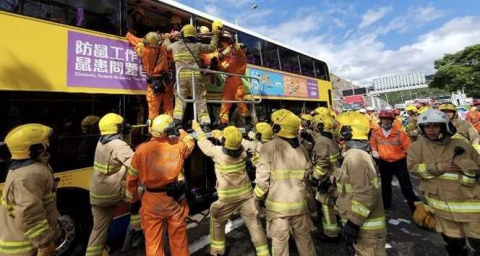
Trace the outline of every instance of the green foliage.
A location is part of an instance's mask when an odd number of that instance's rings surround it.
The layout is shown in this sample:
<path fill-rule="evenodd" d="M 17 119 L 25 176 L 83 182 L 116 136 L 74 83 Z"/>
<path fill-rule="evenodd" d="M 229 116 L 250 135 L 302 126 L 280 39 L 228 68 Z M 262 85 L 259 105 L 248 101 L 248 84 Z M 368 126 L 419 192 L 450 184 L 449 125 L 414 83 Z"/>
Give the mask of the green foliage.
<path fill-rule="evenodd" d="M 381 93 L 380 98 L 386 102 L 388 96 L 388 101 L 390 105 L 399 104 L 403 104 L 407 100 L 412 100 L 420 98 L 428 98 L 432 97 L 435 98 L 443 96 L 448 96 L 452 94 L 447 91 L 441 89 L 435 88 L 424 88 L 420 89 L 409 90 L 403 91 L 391 92 L 386 95 L 386 93 Z"/>
<path fill-rule="evenodd" d="M 443 58 L 435 61 L 435 68 L 437 71 L 429 85 L 432 88 L 438 88 L 446 90 L 450 92 L 464 88 L 467 95 L 474 97 L 480 97 L 480 44 L 467 47 L 463 50 L 453 54 L 445 54 Z"/>

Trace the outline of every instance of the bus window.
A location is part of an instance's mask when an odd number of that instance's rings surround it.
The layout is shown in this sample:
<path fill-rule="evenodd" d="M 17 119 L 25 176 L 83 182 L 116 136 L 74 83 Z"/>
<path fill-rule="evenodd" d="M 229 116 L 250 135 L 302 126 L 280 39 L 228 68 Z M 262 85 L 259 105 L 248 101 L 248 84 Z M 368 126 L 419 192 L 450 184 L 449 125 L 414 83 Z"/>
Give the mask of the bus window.
<path fill-rule="evenodd" d="M 315 60 L 315 70 L 316 76 L 317 78 L 322 80 L 329 81 L 329 77 L 327 71 L 327 67 L 325 63 L 317 60 Z"/>
<path fill-rule="evenodd" d="M 266 67 L 274 69 L 280 69 L 279 61 L 278 57 L 277 46 L 267 41 L 261 41 L 261 49 L 263 62 L 263 66 Z"/>
<path fill-rule="evenodd" d="M 36 18 L 64 24 L 81 27 L 107 33 L 120 35 L 120 12 L 122 0 L 106 0 L 99 2 L 95 1 L 55 0 L 26 0 L 20 1 L 8 0 L 0 2 L 0 10 L 12 12 Z"/>
<path fill-rule="evenodd" d="M 0 123 L 0 137 L 4 138 L 9 131 L 16 126 L 28 123 L 39 123 L 51 127 L 54 131 L 50 139 L 50 146 L 49 150 L 51 154 L 50 163 L 55 172 L 59 172 L 92 166 L 95 149 L 99 138 L 98 121 L 103 115 L 110 112 L 119 113 L 121 96 L 113 95 L 97 95 L 66 93 L 28 92 L 0 92 L 0 98 L 2 105 L 1 119 L 6 121 Z"/>
<path fill-rule="evenodd" d="M 261 66 L 260 47 L 260 39 L 242 32 L 238 32 L 238 38 L 239 42 L 244 44 L 247 48 L 246 56 L 247 58 L 247 62 L 250 64 Z"/>
<path fill-rule="evenodd" d="M 310 77 L 315 77 L 314 73 L 313 60 L 312 58 L 304 56 L 305 55 L 300 55 L 300 59 L 302 75 Z"/>
<path fill-rule="evenodd" d="M 282 70 L 288 72 L 299 74 L 301 74 L 298 59 L 298 54 L 295 52 L 288 49 L 282 48 L 284 47 L 279 47 L 279 50 L 282 67 Z"/>

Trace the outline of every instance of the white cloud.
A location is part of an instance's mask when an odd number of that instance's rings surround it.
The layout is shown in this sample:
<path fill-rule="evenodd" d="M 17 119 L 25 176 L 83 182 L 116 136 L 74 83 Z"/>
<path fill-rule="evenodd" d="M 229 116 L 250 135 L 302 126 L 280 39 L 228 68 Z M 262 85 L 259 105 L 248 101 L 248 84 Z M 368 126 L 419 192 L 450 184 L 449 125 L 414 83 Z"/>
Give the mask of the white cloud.
<path fill-rule="evenodd" d="M 382 7 L 375 9 L 371 9 L 367 11 L 363 16 L 362 14 L 362 21 L 359 26 L 360 30 L 361 29 L 365 28 L 373 24 L 382 18 L 391 11 L 393 10 L 393 6 L 384 6 L 386 7 Z"/>
<path fill-rule="evenodd" d="M 346 26 L 346 24 L 344 22 L 337 18 L 334 18 L 333 20 L 338 27 L 342 28 Z"/>
<path fill-rule="evenodd" d="M 397 31 L 400 33 L 406 33 L 411 29 L 420 27 L 443 16 L 446 13 L 438 9 L 431 4 L 423 8 L 419 6 L 415 7 L 409 7 L 405 15 L 399 16 L 393 19 L 386 25 L 380 27 L 376 29 L 375 33 L 382 34 L 386 34 L 393 31 Z"/>
<path fill-rule="evenodd" d="M 309 53 L 325 61 L 334 72 L 344 78 L 349 78 L 349 68 L 333 68 L 345 65 L 352 65 L 351 69 L 353 81 L 361 85 L 370 85 L 373 78 L 417 71 L 421 71 L 427 74 L 431 74 L 435 71 L 433 65 L 434 60 L 441 58 L 446 53 L 453 53 L 473 44 L 480 43 L 480 17 L 462 17 L 451 20 L 439 28 L 418 37 L 414 43 L 400 47 L 394 50 L 385 49 L 385 44 L 381 42 L 375 33 L 366 34 L 355 37 L 351 36 L 341 44 L 336 44 L 326 37 L 311 32 L 314 28 L 314 19 L 315 13 L 302 18 L 298 17 L 294 20 L 271 27 L 263 26 L 258 32 L 276 39 L 281 42 Z"/>

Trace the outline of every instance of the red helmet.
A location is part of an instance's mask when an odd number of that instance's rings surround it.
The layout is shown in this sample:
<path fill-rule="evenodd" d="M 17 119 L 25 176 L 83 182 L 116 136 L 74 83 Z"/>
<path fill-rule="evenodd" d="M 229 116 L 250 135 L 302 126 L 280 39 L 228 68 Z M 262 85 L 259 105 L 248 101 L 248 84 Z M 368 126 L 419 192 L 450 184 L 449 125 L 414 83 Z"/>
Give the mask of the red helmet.
<path fill-rule="evenodd" d="M 394 115 L 400 115 L 401 113 L 402 112 L 398 109 L 395 109 L 393 112 Z"/>
<path fill-rule="evenodd" d="M 473 101 L 473 106 L 477 106 L 480 105 L 480 99 L 477 99 Z"/>
<path fill-rule="evenodd" d="M 378 118 L 389 118 L 394 119 L 395 117 L 393 111 L 389 110 L 381 110 L 378 116 Z"/>

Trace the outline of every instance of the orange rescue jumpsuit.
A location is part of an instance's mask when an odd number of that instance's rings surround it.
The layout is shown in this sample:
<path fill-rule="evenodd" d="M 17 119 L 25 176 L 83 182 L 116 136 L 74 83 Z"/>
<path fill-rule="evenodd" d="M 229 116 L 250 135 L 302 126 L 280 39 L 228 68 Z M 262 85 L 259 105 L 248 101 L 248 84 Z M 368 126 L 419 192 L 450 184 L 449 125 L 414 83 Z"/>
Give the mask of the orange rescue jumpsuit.
<path fill-rule="evenodd" d="M 142 227 L 145 233 L 146 256 L 164 256 L 163 239 L 164 222 L 167 224 L 171 254 L 177 256 L 189 256 L 189 250 L 187 238 L 186 218 L 190 212 L 185 198 L 178 201 L 167 195 L 166 192 L 148 192 L 148 188 L 165 188 L 168 184 L 173 183 L 178 181 L 180 175 L 183 171 L 184 161 L 190 154 L 195 146 L 193 138 L 182 130 L 180 138 L 172 140 L 167 138 L 153 138 L 149 141 L 140 145 L 136 150 L 132 158 L 131 165 L 127 175 L 127 188 L 126 195 L 132 202 L 138 199 L 137 187 L 140 183 L 146 186 L 147 190 L 142 197 L 141 219 Z"/>
<path fill-rule="evenodd" d="M 479 133 L 480 131 L 480 112 L 478 111 L 471 111 L 467 113 L 466 120 L 472 124 Z"/>
<path fill-rule="evenodd" d="M 245 75 L 246 70 L 247 62 L 245 54 L 241 48 L 238 44 L 233 44 L 231 47 L 233 47 L 234 52 L 229 51 L 229 48 L 222 53 L 225 53 L 225 59 L 221 63 L 221 67 L 222 71 L 241 75 Z M 226 81 L 222 96 L 222 100 L 244 100 L 244 90 L 242 78 L 237 76 L 229 76 Z M 220 111 L 220 123 L 228 123 L 229 119 L 229 111 L 231 107 L 231 103 L 222 103 Z M 244 117 L 248 115 L 248 106 L 244 103 L 237 103 L 237 107 L 241 116 Z"/>
<path fill-rule="evenodd" d="M 141 59 L 143 67 L 147 75 L 155 77 L 168 70 L 168 62 L 170 60 L 165 46 L 153 47 L 145 46 L 141 51 Z M 173 116 L 174 95 L 173 88 L 171 84 L 165 87 L 165 92 L 160 94 L 155 94 L 152 88 L 148 84 L 146 97 L 148 105 L 149 113 L 148 118 L 152 120 L 160 114 L 160 107 L 163 101 L 163 112 L 168 115 Z M 126 37 L 130 44 L 136 46 L 142 39 L 136 37 L 130 33 L 127 33 Z"/>

